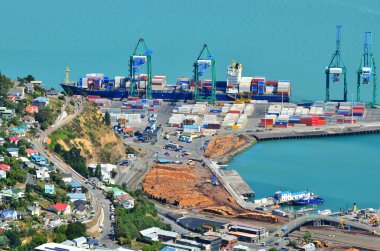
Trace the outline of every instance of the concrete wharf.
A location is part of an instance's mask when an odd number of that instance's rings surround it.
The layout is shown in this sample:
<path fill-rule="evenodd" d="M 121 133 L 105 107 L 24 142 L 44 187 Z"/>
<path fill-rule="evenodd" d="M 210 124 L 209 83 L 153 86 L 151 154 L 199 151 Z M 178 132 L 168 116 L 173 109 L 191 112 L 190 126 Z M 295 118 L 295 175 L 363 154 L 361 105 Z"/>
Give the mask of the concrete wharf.
<path fill-rule="evenodd" d="M 315 138 L 326 137 L 346 136 L 353 135 L 376 134 L 380 134 L 380 123 L 368 123 L 366 124 L 354 125 L 348 124 L 350 125 L 345 124 L 343 125 L 325 128 L 324 127 L 314 128 L 295 128 L 283 130 L 278 130 L 278 131 L 274 129 L 269 131 L 267 130 L 252 133 L 252 136 L 258 141 L 282 140 L 291 139 Z"/>
<path fill-rule="evenodd" d="M 243 179 L 235 170 L 219 170 L 222 175 L 225 181 L 229 183 L 233 190 L 244 200 L 250 197 L 254 196 L 254 192 L 250 187 Z"/>

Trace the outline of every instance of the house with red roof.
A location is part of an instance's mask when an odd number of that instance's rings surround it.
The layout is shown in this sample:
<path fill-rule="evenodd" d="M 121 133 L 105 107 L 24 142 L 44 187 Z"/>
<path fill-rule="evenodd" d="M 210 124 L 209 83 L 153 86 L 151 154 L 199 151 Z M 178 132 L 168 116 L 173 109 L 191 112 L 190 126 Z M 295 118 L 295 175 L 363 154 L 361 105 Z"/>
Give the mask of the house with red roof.
<path fill-rule="evenodd" d="M 31 114 L 38 113 L 38 106 L 32 105 L 28 105 L 25 110 L 26 110 L 26 112 Z"/>
<path fill-rule="evenodd" d="M 4 164 L 0 164 L 0 170 L 2 170 L 8 172 L 10 171 L 11 167 L 8 165 Z"/>
<path fill-rule="evenodd" d="M 65 214 L 70 214 L 71 212 L 71 208 L 69 204 L 61 203 L 57 203 L 52 207 L 58 212 L 56 213 L 67 215 Z"/>
<path fill-rule="evenodd" d="M 13 102 L 17 101 L 16 100 L 16 96 L 12 95 L 7 95 L 7 99 Z"/>
<path fill-rule="evenodd" d="M 29 158 L 30 157 L 33 155 L 39 154 L 38 153 L 38 151 L 34 149 L 26 149 L 25 152 Z"/>
<path fill-rule="evenodd" d="M 17 146 L 17 144 L 20 139 L 20 137 L 14 136 L 15 137 L 10 137 L 9 140 L 10 142 L 16 144 Z"/>

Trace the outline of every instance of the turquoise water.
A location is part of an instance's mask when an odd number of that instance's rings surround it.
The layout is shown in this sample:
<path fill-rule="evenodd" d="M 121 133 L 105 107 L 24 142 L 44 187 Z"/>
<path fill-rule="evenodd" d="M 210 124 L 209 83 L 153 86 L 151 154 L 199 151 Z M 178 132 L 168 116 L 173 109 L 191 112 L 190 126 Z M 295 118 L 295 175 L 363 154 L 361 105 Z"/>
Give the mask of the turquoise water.
<path fill-rule="evenodd" d="M 342 137 L 298 140 L 274 141 L 259 143 L 235 158 L 229 163 L 229 168 L 236 169 L 256 193 L 256 197 L 260 198 L 273 195 L 275 191 L 282 190 L 298 191 L 309 190 L 319 195 L 325 199 L 325 203 L 318 208 L 327 208 L 333 210 L 352 208 L 353 202 L 357 202 L 359 208 L 380 208 L 380 200 L 378 186 L 380 178 L 380 160 L 376 157 L 380 152 L 380 135 L 366 135 L 364 136 Z"/>
<path fill-rule="evenodd" d="M 348 68 L 349 84 L 349 94 L 355 92 L 355 75 L 363 48 L 364 31 L 374 31 L 374 55 L 380 55 L 380 1 L 374 0 L 357 1 L 353 0 L 296 0 L 286 1 L 270 0 L 266 1 L 242 0 L 232 2 L 227 0 L 202 1 L 198 0 L 142 0 L 138 1 L 124 0 L 105 1 L 101 0 L 72 0 L 62 1 L 40 0 L 36 1 L 24 0 L 0 0 L 0 71 L 13 77 L 30 73 L 45 81 L 46 85 L 55 86 L 63 79 L 66 65 L 70 65 L 72 78 L 76 79 L 90 72 L 104 72 L 110 76 L 127 74 L 128 66 L 127 60 L 139 37 L 143 36 L 154 52 L 153 67 L 153 74 L 166 74 L 172 82 L 180 76 L 192 76 L 192 65 L 204 42 L 208 44 L 217 61 L 217 79 L 225 79 L 226 68 L 234 58 L 243 64 L 243 75 L 263 75 L 273 79 L 290 79 L 293 83 L 293 96 L 295 100 L 308 99 L 323 99 L 325 82 L 324 69 L 328 63 L 335 48 L 335 24 L 343 24 L 342 55 Z M 369 94 L 363 88 L 363 98 L 369 100 Z M 340 87 L 335 86 L 334 91 L 340 91 Z"/>

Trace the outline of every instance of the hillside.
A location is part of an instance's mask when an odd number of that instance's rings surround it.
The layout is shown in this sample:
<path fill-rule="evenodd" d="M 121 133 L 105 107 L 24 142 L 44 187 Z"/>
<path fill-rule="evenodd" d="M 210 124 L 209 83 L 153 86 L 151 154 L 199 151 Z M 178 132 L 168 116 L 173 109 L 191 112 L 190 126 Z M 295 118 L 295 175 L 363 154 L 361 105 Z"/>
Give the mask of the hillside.
<path fill-rule="evenodd" d="M 103 115 L 97 108 L 86 102 L 84 102 L 83 112 L 69 123 L 58 130 L 51 134 L 47 142 L 48 148 L 58 153 L 57 148 L 67 151 L 73 148 L 76 148 L 80 150 L 80 155 L 84 157 L 87 164 L 92 163 L 114 163 L 121 159 L 125 156 L 125 149 L 120 139 L 115 134 L 110 126 L 106 126 L 103 121 Z M 58 143 L 59 147 L 56 146 Z"/>

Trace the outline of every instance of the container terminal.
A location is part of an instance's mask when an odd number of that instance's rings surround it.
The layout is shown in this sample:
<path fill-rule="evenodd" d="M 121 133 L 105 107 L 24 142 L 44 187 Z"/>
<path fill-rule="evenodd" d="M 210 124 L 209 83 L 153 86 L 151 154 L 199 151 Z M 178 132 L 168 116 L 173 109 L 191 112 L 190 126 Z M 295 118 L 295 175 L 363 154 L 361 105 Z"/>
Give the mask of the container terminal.
<path fill-rule="evenodd" d="M 299 104 L 290 102 L 291 94 L 290 81 L 274 81 L 258 76 L 246 77 L 242 76 L 242 65 L 234 61 L 227 69 L 225 81 L 215 81 L 215 61 L 206 44 L 194 64 L 194 76 L 190 78 L 180 77 L 174 85 L 167 82 L 166 76 L 151 74 L 151 51 L 146 46 L 145 41 L 140 39 L 135 51 L 130 58 L 130 72 L 128 77 L 116 77 L 111 79 L 103 74 L 94 73 L 89 74 L 75 82 L 69 80 L 70 69 L 66 68 L 66 79 L 61 85 L 68 94 L 85 96 L 88 101 L 94 103 L 104 113 L 109 112 L 116 133 L 120 134 L 125 144 L 135 145 L 156 153 L 154 158 L 158 164 L 188 165 L 194 171 L 192 162 L 197 162 L 208 167 L 212 175 L 203 173 L 205 181 L 199 182 L 197 189 L 201 192 L 205 186 L 211 189 L 209 184 L 223 187 L 242 209 L 261 214 L 260 209 L 274 202 L 267 198 L 254 198 L 254 192 L 235 170 L 223 170 L 216 159 L 203 157 L 203 152 L 215 135 L 249 135 L 253 141 L 359 134 L 379 132 L 380 110 L 376 108 L 375 94 L 372 104 L 367 104 L 360 101 L 360 95 L 356 96 L 358 100 L 349 102 L 345 96 L 340 100 L 328 98 L 326 100 Z M 138 187 L 149 172 L 149 166 L 136 164 L 125 177 L 131 187 Z M 372 63 L 369 76 L 368 69 L 361 70 L 358 79 L 361 85 L 376 84 L 375 67 Z M 329 70 L 325 82 L 339 83 L 347 71 Z M 148 174 L 152 186 L 162 185 L 164 169 L 155 172 Z M 284 209 L 277 208 L 264 213 L 270 216 L 288 217 L 290 213 Z M 327 69 L 343 67 L 333 60 Z M 227 213 L 230 211 L 215 207 L 211 210 Z M 315 202 L 308 199 L 301 203 L 312 204 Z M 198 201 L 208 202 L 200 194 Z M 139 73 L 143 65 L 146 69 L 146 73 Z M 360 67 L 369 67 L 364 61 Z M 159 196 L 173 196 L 168 189 L 168 194 Z M 144 48 L 142 53 L 137 52 L 140 47 Z M 312 211 L 304 208 L 302 213 Z M 327 91 L 331 86 L 325 86 Z M 193 193 L 190 188 L 189 194 Z"/>

